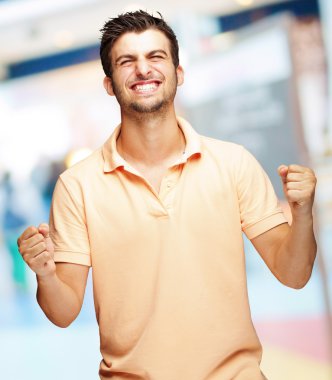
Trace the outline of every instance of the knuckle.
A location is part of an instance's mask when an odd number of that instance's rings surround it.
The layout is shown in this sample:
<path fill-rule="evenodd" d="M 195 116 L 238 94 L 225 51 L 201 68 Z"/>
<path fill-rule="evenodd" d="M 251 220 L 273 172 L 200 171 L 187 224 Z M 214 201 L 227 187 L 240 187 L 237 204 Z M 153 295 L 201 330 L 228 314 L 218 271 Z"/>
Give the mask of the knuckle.
<path fill-rule="evenodd" d="M 289 173 L 287 176 L 287 180 L 291 182 L 291 181 L 295 181 L 297 179 L 296 174 L 292 173 Z"/>
<path fill-rule="evenodd" d="M 34 257 L 34 261 L 35 265 L 38 265 L 43 258 L 43 254 L 42 253 L 38 254 L 38 255 Z"/>
<path fill-rule="evenodd" d="M 315 177 L 315 174 L 312 169 L 308 168 L 307 167 L 305 171 L 306 173 L 306 174 L 313 177 L 314 175 Z"/>
<path fill-rule="evenodd" d="M 24 255 L 26 250 L 26 247 L 24 243 L 22 243 L 22 244 L 18 246 L 18 250 L 21 255 Z"/>
<path fill-rule="evenodd" d="M 314 179 L 312 180 L 316 180 L 315 172 L 310 168 L 306 168 L 305 172 L 308 177 Z"/>
<path fill-rule="evenodd" d="M 42 241 L 43 239 L 43 235 L 39 233 L 35 235 L 37 241 Z"/>
<path fill-rule="evenodd" d="M 49 261 L 51 258 L 51 254 L 50 256 L 49 251 L 48 253 L 47 251 L 43 253 L 43 255 L 46 261 Z"/>
<path fill-rule="evenodd" d="M 31 226 L 29 226 L 26 230 L 26 232 L 30 234 L 34 234 L 38 232 L 39 231 L 35 228 L 37 227 Z"/>
<path fill-rule="evenodd" d="M 286 189 L 289 191 L 292 191 L 293 189 L 293 185 L 291 183 L 287 183 L 286 185 Z"/>

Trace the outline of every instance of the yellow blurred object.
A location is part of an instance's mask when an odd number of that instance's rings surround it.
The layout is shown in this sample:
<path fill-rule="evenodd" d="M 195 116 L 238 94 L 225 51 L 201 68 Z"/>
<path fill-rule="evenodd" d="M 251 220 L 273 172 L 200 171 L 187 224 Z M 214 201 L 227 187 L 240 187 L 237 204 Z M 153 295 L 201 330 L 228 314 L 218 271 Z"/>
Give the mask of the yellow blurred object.
<path fill-rule="evenodd" d="M 254 1 L 255 0 L 236 0 L 237 3 L 242 6 L 249 6 L 253 5 Z"/>
<path fill-rule="evenodd" d="M 82 149 L 77 149 L 70 152 L 68 154 L 65 159 L 65 164 L 67 168 L 71 167 L 72 166 L 78 162 L 89 156 L 92 152 L 92 150 L 88 148 L 80 148 Z"/>
<path fill-rule="evenodd" d="M 330 380 L 332 373 L 332 366 L 327 363 L 319 362 L 309 357 L 301 355 L 297 353 L 272 346 L 262 342 L 264 348 L 263 353 L 263 359 L 261 365 L 262 371 L 269 380 L 298 380 L 296 379 L 305 380 Z"/>
<path fill-rule="evenodd" d="M 54 37 L 54 42 L 55 46 L 61 49 L 66 49 L 72 46 L 73 46 L 75 38 L 74 37 L 73 33 L 68 30 L 61 30 L 57 32 Z"/>

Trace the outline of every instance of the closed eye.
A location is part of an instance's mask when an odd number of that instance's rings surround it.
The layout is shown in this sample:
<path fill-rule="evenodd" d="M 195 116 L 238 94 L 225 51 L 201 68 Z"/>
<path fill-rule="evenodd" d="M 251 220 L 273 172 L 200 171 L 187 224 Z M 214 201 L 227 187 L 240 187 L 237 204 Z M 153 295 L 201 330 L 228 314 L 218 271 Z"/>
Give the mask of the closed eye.
<path fill-rule="evenodd" d="M 133 61 L 129 60 L 123 60 L 125 61 L 121 61 L 120 64 L 121 66 L 129 64 Z"/>
<path fill-rule="evenodd" d="M 160 55 L 154 55 L 149 58 L 153 61 L 155 61 L 164 60 L 165 58 L 164 56 Z"/>
<path fill-rule="evenodd" d="M 117 58 L 115 62 L 117 65 L 121 66 L 130 64 L 135 58 L 131 55 L 127 54 L 125 55 L 123 55 Z"/>
<path fill-rule="evenodd" d="M 164 50 L 160 49 L 152 51 L 148 54 L 148 58 L 152 60 L 162 60 L 166 58 L 167 56 L 166 52 Z"/>

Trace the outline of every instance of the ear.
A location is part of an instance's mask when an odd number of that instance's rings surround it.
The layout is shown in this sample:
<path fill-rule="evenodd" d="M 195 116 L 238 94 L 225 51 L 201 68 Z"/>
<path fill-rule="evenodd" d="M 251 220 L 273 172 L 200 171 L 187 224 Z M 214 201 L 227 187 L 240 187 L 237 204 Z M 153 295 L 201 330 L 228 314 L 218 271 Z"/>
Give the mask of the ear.
<path fill-rule="evenodd" d="M 103 82 L 104 87 L 106 91 L 110 96 L 114 96 L 115 95 L 113 89 L 111 78 L 110 78 L 106 76 L 105 75 Z"/>
<path fill-rule="evenodd" d="M 177 78 L 178 82 L 178 86 L 181 86 L 183 84 L 184 80 L 184 70 L 182 66 L 180 64 L 176 69 Z"/>

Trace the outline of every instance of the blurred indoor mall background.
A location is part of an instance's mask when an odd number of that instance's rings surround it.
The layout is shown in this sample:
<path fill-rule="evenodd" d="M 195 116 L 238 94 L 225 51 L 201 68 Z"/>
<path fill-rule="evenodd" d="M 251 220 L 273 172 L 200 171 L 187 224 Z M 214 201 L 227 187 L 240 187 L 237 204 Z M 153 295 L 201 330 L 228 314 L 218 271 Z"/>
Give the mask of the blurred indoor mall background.
<path fill-rule="evenodd" d="M 34 276 L 24 264 L 17 250 L 16 239 L 26 226 L 47 220 L 53 188 L 59 173 L 101 145 L 119 122 L 119 109 L 114 99 L 107 96 L 102 85 L 103 74 L 99 58 L 99 30 L 107 19 L 128 10 L 142 9 L 161 12 L 177 33 L 181 50 L 181 60 L 186 72 L 185 84 L 179 90 L 177 101 L 178 113 L 190 120 L 197 130 L 203 134 L 243 144 L 256 156 L 268 173 L 282 202 L 283 196 L 276 169 L 282 163 L 297 163 L 311 166 L 317 172 L 316 220 L 319 254 L 311 280 L 303 290 L 288 289 L 273 277 L 249 242 L 245 240 L 248 275 L 248 284 L 253 320 L 264 347 L 262 368 L 270 380 L 332 380 L 332 325 L 331 321 L 332 279 L 332 118 L 332 82 L 328 75 L 332 66 L 332 0 L 207 0 L 139 0 L 137 4 L 126 0 L 13 0 L 0 2 L 0 380 L 96 380 L 100 360 L 98 332 L 93 306 L 91 281 L 88 286 L 82 313 L 68 329 L 57 328 L 49 322 L 38 307 L 35 300 L 36 285 Z"/>

